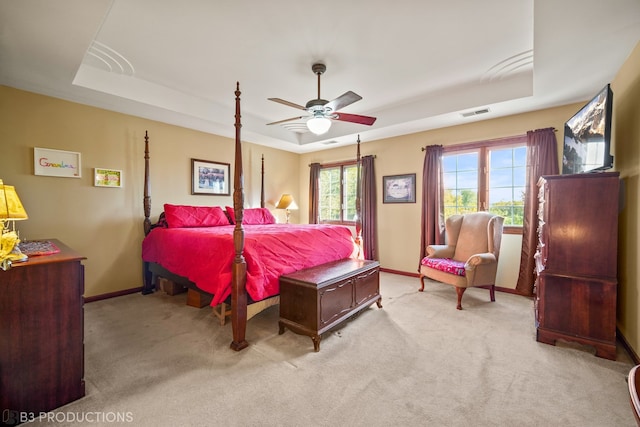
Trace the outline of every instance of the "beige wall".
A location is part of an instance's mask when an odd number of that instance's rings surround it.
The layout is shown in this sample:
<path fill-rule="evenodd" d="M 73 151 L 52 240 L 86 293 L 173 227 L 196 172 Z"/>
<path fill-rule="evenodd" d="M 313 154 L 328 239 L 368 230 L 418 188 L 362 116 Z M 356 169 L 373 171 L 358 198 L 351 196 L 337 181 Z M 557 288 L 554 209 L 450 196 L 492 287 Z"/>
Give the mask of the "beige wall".
<path fill-rule="evenodd" d="M 638 245 L 640 218 L 639 212 L 640 188 L 639 182 L 640 168 L 640 43 L 632 53 L 613 81 L 612 88 L 614 95 L 614 125 L 613 132 L 615 169 L 619 171 L 624 184 L 624 205 L 619 218 L 618 274 L 619 278 L 618 295 L 618 310 L 617 317 L 619 330 L 637 355 L 640 351 L 640 317 L 638 309 L 640 302 L 640 279 L 638 267 L 640 260 Z"/>
<path fill-rule="evenodd" d="M 30 217 L 19 225 L 22 237 L 29 239 L 58 238 L 86 256 L 86 296 L 93 296 L 141 286 L 141 259 L 144 131 L 149 130 L 151 145 L 152 219 L 157 218 L 164 202 L 199 205 L 224 205 L 233 203 L 231 197 L 190 195 L 190 158 L 196 158 L 233 163 L 233 143 L 230 139 L 72 103 L 0 86 L 0 177 L 8 184 L 16 186 Z M 424 154 L 420 148 L 432 144 L 446 145 L 523 134 L 528 130 L 546 127 L 556 127 L 560 151 L 564 121 L 582 107 L 582 103 L 382 140 L 362 142 L 362 155 L 375 154 L 378 208 L 380 260 L 384 268 L 415 274 L 419 255 L 420 179 Z M 640 350 L 640 316 L 637 308 L 640 301 L 638 244 L 640 184 L 640 50 L 637 46 L 612 83 L 614 94 L 614 141 L 615 169 L 621 172 L 625 185 L 625 207 L 620 217 L 618 327 L 633 349 Z M 292 213 L 292 222 L 308 223 L 308 163 L 354 159 L 355 147 L 344 147 L 301 155 L 245 143 L 243 150 L 245 179 L 245 205 L 259 206 L 261 154 L 265 156 L 265 197 L 270 210 L 283 192 L 292 192 L 301 209 Z M 82 152 L 82 179 L 33 176 L 33 146 Z M 382 204 L 382 176 L 416 172 L 418 201 L 414 204 Z M 509 288 L 515 287 L 519 260 L 520 237 L 505 236 L 497 285 Z M 92 174 L 94 166 L 124 170 L 124 188 L 93 188 Z M 282 212 L 273 210 L 280 220 L 285 219 Z"/>
<path fill-rule="evenodd" d="M 489 120 L 375 141 L 363 141 L 361 148 L 362 155 L 375 154 L 375 170 L 377 181 L 377 200 L 379 257 L 382 267 L 402 272 L 417 273 L 420 250 L 420 206 L 422 188 L 421 179 L 424 157 L 423 147 L 434 144 L 449 145 L 525 134 L 529 130 L 550 127 L 558 129 L 559 152 L 561 153 L 561 145 L 564 122 L 581 107 L 582 103 L 524 114 Z M 382 177 L 386 175 L 406 174 L 415 173 L 417 177 L 417 204 L 382 204 Z M 501 287 L 515 289 L 520 261 L 521 235 L 505 235 L 499 263 L 499 269 L 496 284 Z M 300 188 L 309 188 L 309 164 L 313 162 L 325 163 L 355 158 L 355 147 L 341 147 L 333 149 L 302 155 L 300 166 Z M 300 209 L 305 212 L 308 208 L 308 199 Z"/>
<path fill-rule="evenodd" d="M 147 129 L 150 137 L 152 219 L 157 219 L 164 203 L 203 205 L 232 205 L 232 196 L 191 195 L 191 158 L 230 163 L 233 174 L 234 140 L 90 107 L 0 86 L 0 177 L 7 184 L 15 186 L 30 218 L 17 225 L 23 239 L 58 238 L 88 258 L 85 262 L 85 296 L 93 296 L 141 286 L 141 251 L 143 210 L 144 150 L 144 134 Z M 290 178 L 290 171 L 297 171 L 299 155 L 252 144 L 244 144 L 245 206 L 256 207 L 260 204 L 260 158 L 263 153 L 267 163 L 278 166 L 269 169 L 269 182 L 265 183 L 265 200 L 273 204 L 285 189 L 297 194 L 299 182 Z M 38 176 L 33 175 L 33 146 L 81 152 L 82 174 L 81 179 Z M 123 170 L 123 188 L 93 187 L 93 167 Z M 273 211 L 276 216 L 282 217 L 282 211 Z"/>

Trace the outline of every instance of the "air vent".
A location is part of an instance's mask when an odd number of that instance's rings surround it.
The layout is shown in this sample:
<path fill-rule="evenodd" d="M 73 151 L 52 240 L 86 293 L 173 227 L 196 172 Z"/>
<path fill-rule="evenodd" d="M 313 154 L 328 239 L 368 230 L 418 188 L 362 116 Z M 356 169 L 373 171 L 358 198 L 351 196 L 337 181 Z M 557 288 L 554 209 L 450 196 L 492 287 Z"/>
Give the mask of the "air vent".
<path fill-rule="evenodd" d="M 284 128 L 292 132 L 299 133 L 299 134 L 308 133 L 309 131 L 306 125 L 306 123 L 302 123 L 296 122 L 298 123 L 285 123 L 281 125 Z"/>
<path fill-rule="evenodd" d="M 465 118 L 479 115 L 487 113 L 490 111 L 488 108 L 484 108 L 484 109 L 477 110 L 469 112 L 461 113 L 462 117 L 466 117 Z"/>
<path fill-rule="evenodd" d="M 327 141 L 322 142 L 322 144 L 327 145 L 335 144 L 339 142 L 335 140 L 329 140 Z"/>

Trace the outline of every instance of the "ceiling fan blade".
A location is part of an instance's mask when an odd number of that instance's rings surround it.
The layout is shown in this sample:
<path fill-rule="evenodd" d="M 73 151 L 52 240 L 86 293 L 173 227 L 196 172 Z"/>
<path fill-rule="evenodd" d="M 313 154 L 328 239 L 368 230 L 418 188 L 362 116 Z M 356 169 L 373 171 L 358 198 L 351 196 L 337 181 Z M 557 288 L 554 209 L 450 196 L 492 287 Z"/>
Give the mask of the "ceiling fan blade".
<path fill-rule="evenodd" d="M 300 119 L 304 118 L 306 116 L 297 116 L 299 117 L 295 117 L 282 120 L 270 123 L 266 124 L 268 125 L 271 125 L 283 123 Z"/>
<path fill-rule="evenodd" d="M 283 104 L 288 106 L 306 111 L 306 108 L 302 106 L 285 100 L 278 98 L 268 98 L 268 100 Z"/>
<path fill-rule="evenodd" d="M 330 108 L 330 112 L 335 112 L 353 103 L 362 99 L 362 97 L 351 91 L 349 91 L 335 99 L 329 102 L 324 106 Z"/>
<path fill-rule="evenodd" d="M 366 125 L 371 125 L 375 122 L 377 118 L 375 117 L 366 116 L 353 114 L 340 113 L 336 113 L 330 116 L 332 119 L 342 121 L 356 123 Z"/>

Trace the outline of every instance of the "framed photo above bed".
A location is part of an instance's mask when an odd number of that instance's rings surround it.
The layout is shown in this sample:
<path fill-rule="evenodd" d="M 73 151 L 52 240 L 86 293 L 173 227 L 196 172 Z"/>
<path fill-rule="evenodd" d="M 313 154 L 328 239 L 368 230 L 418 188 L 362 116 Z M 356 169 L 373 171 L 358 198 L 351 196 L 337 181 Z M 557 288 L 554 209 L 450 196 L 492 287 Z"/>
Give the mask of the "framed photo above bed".
<path fill-rule="evenodd" d="M 191 159 L 192 169 L 192 189 L 191 194 L 218 195 L 230 195 L 230 164 L 212 161 L 196 159 Z"/>
<path fill-rule="evenodd" d="M 402 175 L 383 176 L 383 203 L 416 203 L 416 174 L 406 174 Z"/>

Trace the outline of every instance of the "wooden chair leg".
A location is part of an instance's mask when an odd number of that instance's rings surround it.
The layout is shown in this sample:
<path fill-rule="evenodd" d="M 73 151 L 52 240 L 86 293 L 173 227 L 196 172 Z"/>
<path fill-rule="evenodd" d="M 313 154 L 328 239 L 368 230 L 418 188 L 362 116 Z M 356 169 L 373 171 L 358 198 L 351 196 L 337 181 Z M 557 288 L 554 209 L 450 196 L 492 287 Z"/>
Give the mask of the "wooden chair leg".
<path fill-rule="evenodd" d="M 490 298 L 491 302 L 495 302 L 495 285 L 493 284 L 492 286 L 491 284 L 489 288 L 490 292 Z"/>
<path fill-rule="evenodd" d="M 420 274 L 421 287 L 420 285 L 419 292 L 423 292 L 424 290 L 424 280 L 425 276 L 421 275 Z"/>
<path fill-rule="evenodd" d="M 462 287 L 457 287 L 456 285 L 457 301 L 457 307 L 455 307 L 459 310 L 462 310 L 461 300 L 463 295 L 466 290 L 466 288 Z"/>

